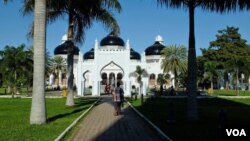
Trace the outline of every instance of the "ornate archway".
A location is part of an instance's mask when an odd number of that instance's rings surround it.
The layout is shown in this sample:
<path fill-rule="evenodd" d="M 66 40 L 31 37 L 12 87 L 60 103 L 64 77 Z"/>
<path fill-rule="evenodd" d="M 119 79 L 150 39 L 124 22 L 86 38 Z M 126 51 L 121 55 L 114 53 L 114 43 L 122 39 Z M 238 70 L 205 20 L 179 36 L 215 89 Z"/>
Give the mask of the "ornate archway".
<path fill-rule="evenodd" d="M 106 86 L 107 85 L 111 85 L 112 88 L 116 86 L 117 82 L 121 82 L 121 84 L 123 84 L 122 79 L 124 75 L 124 71 L 122 67 L 114 62 L 112 61 L 108 63 L 109 64 L 104 65 L 100 71 L 101 79 L 102 77 L 102 82 L 100 84 L 100 89 L 101 93 L 103 93 Z M 103 83 L 104 80 L 105 82 L 104 75 L 107 76 L 106 81 L 106 83 Z"/>

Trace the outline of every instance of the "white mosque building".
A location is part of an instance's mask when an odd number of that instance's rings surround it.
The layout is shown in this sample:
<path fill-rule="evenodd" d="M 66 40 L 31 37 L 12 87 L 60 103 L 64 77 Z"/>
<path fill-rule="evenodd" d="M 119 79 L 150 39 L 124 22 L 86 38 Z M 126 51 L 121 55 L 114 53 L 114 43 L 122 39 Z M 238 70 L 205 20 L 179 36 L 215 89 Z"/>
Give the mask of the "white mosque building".
<path fill-rule="evenodd" d="M 137 81 L 137 76 L 135 73 L 136 67 L 139 66 L 143 69 L 148 73 L 143 75 L 142 80 L 142 88 L 141 93 L 146 94 L 148 89 L 159 86 L 157 82 L 158 75 L 164 73 L 160 66 L 163 58 L 161 56 L 161 50 L 165 47 L 163 43 L 163 38 L 159 34 L 156 38 L 154 43 L 145 49 L 145 51 L 141 54 L 135 51 L 130 45 L 129 39 L 125 42 L 119 37 L 111 33 L 100 41 L 100 44 L 96 39 L 93 47 L 87 52 L 81 53 L 77 47 L 75 47 L 74 52 L 74 82 L 77 89 L 77 96 L 83 96 L 90 93 L 93 96 L 98 96 L 102 93 L 104 93 L 105 86 L 109 84 L 114 87 L 119 81 L 124 90 L 125 96 L 130 96 L 132 87 L 139 88 L 139 84 Z M 66 42 L 63 43 L 54 49 L 54 56 L 59 55 L 65 58 L 67 57 L 67 51 Z M 66 85 L 66 76 L 62 76 L 59 85 Z M 168 87 L 175 83 L 171 82 L 166 86 Z M 170 74 L 172 79 L 174 77 Z M 88 90 L 91 88 L 91 91 Z"/>

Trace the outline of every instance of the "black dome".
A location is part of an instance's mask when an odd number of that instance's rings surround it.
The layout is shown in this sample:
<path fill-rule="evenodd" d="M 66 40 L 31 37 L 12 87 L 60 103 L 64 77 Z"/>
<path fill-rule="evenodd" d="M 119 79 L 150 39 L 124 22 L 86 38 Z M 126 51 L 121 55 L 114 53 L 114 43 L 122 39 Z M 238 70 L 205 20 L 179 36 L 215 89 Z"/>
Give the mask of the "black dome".
<path fill-rule="evenodd" d="M 161 50 L 166 46 L 162 45 L 159 41 L 156 41 L 155 43 L 147 48 L 146 48 L 145 52 L 146 56 L 149 55 L 161 55 Z"/>
<path fill-rule="evenodd" d="M 131 48 L 130 51 L 130 57 L 131 61 L 132 59 L 136 60 L 140 60 L 141 58 L 140 54 L 139 53 L 135 51 Z"/>
<path fill-rule="evenodd" d="M 94 48 L 92 48 L 92 49 L 84 54 L 83 58 L 84 60 L 87 59 L 94 59 Z"/>
<path fill-rule="evenodd" d="M 79 50 L 74 44 L 72 41 L 65 41 L 64 43 L 56 47 L 54 51 L 54 55 L 58 55 L 67 54 L 67 47 L 70 46 L 74 46 L 74 55 L 79 55 Z"/>
<path fill-rule="evenodd" d="M 111 33 L 112 34 L 110 34 L 101 40 L 100 45 L 101 46 L 105 46 L 110 45 L 113 46 L 111 45 L 115 46 L 114 45 L 120 46 L 124 46 L 125 44 L 123 40 L 119 37 Z"/>

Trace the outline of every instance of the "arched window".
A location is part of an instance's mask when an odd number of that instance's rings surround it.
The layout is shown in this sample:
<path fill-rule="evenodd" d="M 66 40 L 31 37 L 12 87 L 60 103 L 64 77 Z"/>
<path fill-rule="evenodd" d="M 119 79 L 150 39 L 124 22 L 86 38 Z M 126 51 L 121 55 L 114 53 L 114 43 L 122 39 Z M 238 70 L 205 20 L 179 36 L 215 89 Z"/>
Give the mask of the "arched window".
<path fill-rule="evenodd" d="M 150 74 L 150 80 L 155 80 L 155 74 Z"/>
<path fill-rule="evenodd" d="M 123 85 L 122 78 L 123 77 L 122 73 L 118 73 L 117 76 L 117 82 L 121 83 L 119 84 L 122 85 Z"/>
<path fill-rule="evenodd" d="M 107 73 L 102 73 L 101 77 L 103 78 L 101 79 L 107 79 Z"/>
<path fill-rule="evenodd" d="M 159 75 L 158 73 L 158 78 L 161 77 L 162 77 L 163 79 L 164 75 L 160 73 Z"/>
<path fill-rule="evenodd" d="M 111 79 L 115 78 L 115 74 L 114 73 L 110 73 L 109 75 L 109 79 Z"/>
<path fill-rule="evenodd" d="M 102 80 L 101 83 L 102 85 L 106 85 L 107 83 L 107 73 L 102 73 L 101 76 Z"/>
<path fill-rule="evenodd" d="M 114 87 L 115 85 L 115 74 L 114 73 L 110 73 L 109 76 L 109 84 L 113 85 Z"/>
<path fill-rule="evenodd" d="M 122 79 L 123 76 L 122 73 L 118 73 L 117 75 L 117 79 Z"/>

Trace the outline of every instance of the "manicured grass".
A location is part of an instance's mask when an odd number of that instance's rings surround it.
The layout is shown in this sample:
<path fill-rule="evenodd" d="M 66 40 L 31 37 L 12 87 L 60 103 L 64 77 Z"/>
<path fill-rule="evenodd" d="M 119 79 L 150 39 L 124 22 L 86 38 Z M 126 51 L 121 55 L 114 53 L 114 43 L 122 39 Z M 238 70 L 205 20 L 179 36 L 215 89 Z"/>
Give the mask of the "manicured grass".
<path fill-rule="evenodd" d="M 171 138 L 176 141 L 190 140 L 195 141 L 212 141 L 221 140 L 221 134 L 219 126 L 219 112 L 222 108 L 226 111 L 227 117 L 224 121 L 228 124 L 233 125 L 250 125 L 250 99 L 222 99 L 218 98 L 198 99 L 198 103 L 199 119 L 197 122 L 188 122 L 186 118 L 187 113 L 186 112 L 187 103 L 187 99 L 184 98 L 180 99 L 171 99 L 155 98 L 154 100 L 146 99 L 142 107 L 140 100 L 134 101 L 130 101 L 136 108 L 154 123 L 161 129 Z M 170 119 L 171 115 L 175 118 L 175 122 L 168 122 L 168 119 Z M 172 101 L 175 105 L 169 105 Z M 175 114 L 169 114 L 172 112 Z"/>
<path fill-rule="evenodd" d="M 4 95 L 5 93 L 5 88 L 0 88 L 0 95 Z"/>
<path fill-rule="evenodd" d="M 27 141 L 31 140 L 40 141 L 38 140 L 45 141 L 52 141 L 63 131 L 81 114 L 93 104 L 98 98 L 92 98 L 76 99 L 75 102 L 76 105 L 73 107 L 66 107 L 65 104 L 66 98 L 60 99 L 46 99 L 47 115 L 48 123 L 43 125 L 30 125 L 29 120 L 31 105 L 31 99 L 0 99 L 1 106 L 0 107 L 0 141 L 14 141 L 27 140 Z"/>
<path fill-rule="evenodd" d="M 20 95 L 29 95 L 32 93 L 32 89 L 31 91 L 32 87 L 31 89 L 30 87 L 28 91 L 27 88 L 20 88 L 19 91 Z M 7 88 L 1 87 L 0 90 L 0 95 L 9 95 L 11 94 L 7 93 Z M 61 92 L 57 90 L 53 91 L 55 90 L 47 90 L 45 91 L 47 96 L 48 93 L 50 96 L 52 92 L 52 96 L 54 93 Z"/>
<path fill-rule="evenodd" d="M 214 90 L 214 95 L 225 96 L 235 96 L 236 95 L 236 91 L 234 90 Z M 250 96 L 250 91 L 248 90 L 244 90 L 246 91 L 239 90 L 239 96 Z"/>

